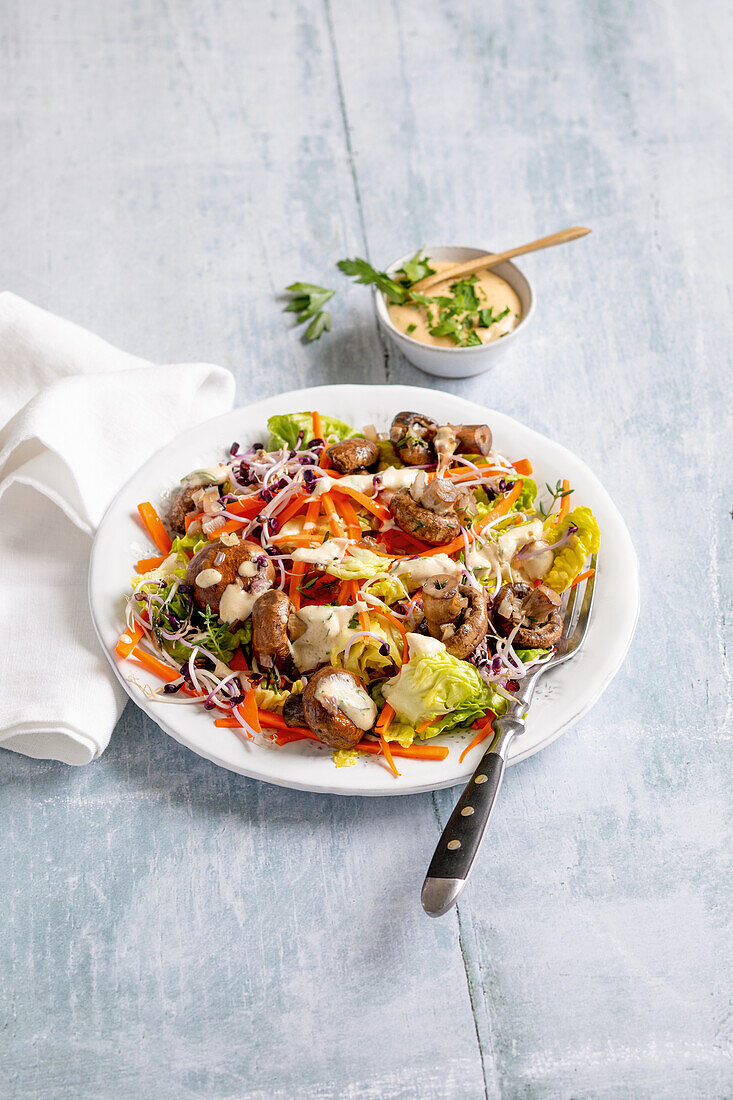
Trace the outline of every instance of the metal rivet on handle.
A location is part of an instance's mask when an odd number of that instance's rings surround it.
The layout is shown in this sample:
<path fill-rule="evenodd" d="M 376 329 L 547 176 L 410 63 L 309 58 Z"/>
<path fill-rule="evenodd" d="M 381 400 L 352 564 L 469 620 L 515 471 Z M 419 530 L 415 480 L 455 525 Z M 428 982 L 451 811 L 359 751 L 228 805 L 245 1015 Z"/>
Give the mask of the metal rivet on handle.
<path fill-rule="evenodd" d="M 488 777 L 484 774 L 479 774 L 475 779 L 476 785 L 480 785 L 488 781 Z"/>
<path fill-rule="evenodd" d="M 461 815 L 467 817 L 473 815 L 475 809 L 471 806 L 466 806 L 461 810 Z"/>
<path fill-rule="evenodd" d="M 461 842 L 458 840 L 452 840 L 448 842 L 447 847 L 450 850 L 458 850 L 461 846 Z"/>

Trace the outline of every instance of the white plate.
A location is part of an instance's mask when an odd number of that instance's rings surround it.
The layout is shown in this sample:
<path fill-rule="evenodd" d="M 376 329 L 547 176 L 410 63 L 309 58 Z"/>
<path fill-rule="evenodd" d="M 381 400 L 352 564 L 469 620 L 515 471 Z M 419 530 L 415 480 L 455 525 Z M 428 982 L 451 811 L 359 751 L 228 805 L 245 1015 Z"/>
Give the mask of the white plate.
<path fill-rule="evenodd" d="M 293 391 L 223 415 L 181 435 L 144 464 L 114 499 L 101 523 L 92 550 L 89 581 L 90 604 L 97 633 L 115 671 L 131 698 L 174 739 L 223 767 L 248 776 L 287 787 L 317 792 L 368 795 L 400 795 L 437 789 L 465 781 L 473 771 L 480 749 L 474 750 L 461 765 L 457 758 L 473 734 L 435 739 L 451 748 L 444 763 L 397 759 L 402 778 L 396 780 L 376 757 L 364 756 L 353 767 L 335 768 L 331 751 L 310 743 L 295 743 L 281 749 L 242 743 L 231 730 L 215 727 L 212 715 L 200 708 L 149 701 L 137 684 L 158 684 L 141 669 L 116 658 L 113 650 L 124 623 L 124 600 L 137 558 L 151 554 L 151 547 L 137 520 L 136 505 L 143 500 L 156 500 L 190 470 L 216 461 L 236 441 L 245 446 L 266 437 L 266 420 L 273 413 L 317 409 L 358 426 L 372 423 L 385 430 L 395 413 L 406 408 L 426 413 L 442 422 L 489 423 L 498 449 L 512 459 L 531 458 L 539 486 L 567 476 L 575 490 L 574 500 L 592 507 L 603 532 L 593 617 L 582 653 L 545 677 L 529 713 L 526 733 L 513 744 L 509 762 L 514 764 L 549 744 L 590 709 L 621 666 L 634 632 L 639 608 L 638 565 L 626 525 L 604 488 L 586 465 L 568 450 L 502 414 L 440 391 L 415 387 L 341 385 Z"/>

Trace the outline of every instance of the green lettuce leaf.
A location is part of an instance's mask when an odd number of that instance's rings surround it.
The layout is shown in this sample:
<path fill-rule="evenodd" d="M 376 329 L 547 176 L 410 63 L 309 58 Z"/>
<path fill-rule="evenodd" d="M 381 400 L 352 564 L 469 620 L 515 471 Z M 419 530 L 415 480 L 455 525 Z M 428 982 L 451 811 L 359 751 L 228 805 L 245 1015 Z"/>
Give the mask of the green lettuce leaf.
<path fill-rule="evenodd" d="M 528 663 L 545 655 L 550 652 L 548 649 L 534 648 L 536 649 L 525 649 L 515 648 L 515 653 L 523 663 Z"/>
<path fill-rule="evenodd" d="M 441 643 L 416 635 L 409 635 L 410 656 L 397 675 L 382 686 L 383 697 L 395 710 L 395 740 L 402 733 L 401 726 L 416 727 L 431 719 L 441 719 L 424 732 L 427 737 L 461 725 L 469 724 L 489 709 L 501 714 L 507 707 L 507 702 L 482 679 L 474 665 L 450 655 Z"/>
<path fill-rule="evenodd" d="M 567 531 L 572 524 L 578 528 L 577 532 L 556 554 L 552 567 L 543 579 L 543 583 L 558 593 L 564 592 L 578 575 L 584 570 L 589 555 L 598 552 L 600 544 L 600 532 L 596 518 L 588 507 L 578 506 L 569 512 L 562 522 L 555 526 L 549 522 L 545 524 L 545 536 L 551 544 L 557 542 Z"/>
<path fill-rule="evenodd" d="M 270 416 L 267 422 L 269 437 L 267 445 L 268 450 L 276 450 L 285 446 L 291 449 L 296 448 L 300 431 L 304 432 L 304 443 L 310 442 L 314 437 L 311 412 L 306 412 Z M 353 428 L 344 422 L 332 417 L 322 416 L 323 428 L 327 442 L 332 443 L 360 434 Z"/>

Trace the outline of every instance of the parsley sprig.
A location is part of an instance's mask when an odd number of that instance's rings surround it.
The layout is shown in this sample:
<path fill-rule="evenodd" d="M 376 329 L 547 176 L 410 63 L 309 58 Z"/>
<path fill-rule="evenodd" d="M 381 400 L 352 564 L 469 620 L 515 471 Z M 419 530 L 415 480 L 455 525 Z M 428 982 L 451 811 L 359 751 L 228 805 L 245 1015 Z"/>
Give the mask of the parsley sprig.
<path fill-rule="evenodd" d="M 325 304 L 335 294 L 334 290 L 303 282 L 297 282 L 289 285 L 286 289 L 293 297 L 284 308 L 284 312 L 294 312 L 298 315 L 296 319 L 299 324 L 313 318 L 305 333 L 306 341 L 311 342 L 319 338 L 324 331 L 331 331 L 331 313 L 322 308 Z"/>

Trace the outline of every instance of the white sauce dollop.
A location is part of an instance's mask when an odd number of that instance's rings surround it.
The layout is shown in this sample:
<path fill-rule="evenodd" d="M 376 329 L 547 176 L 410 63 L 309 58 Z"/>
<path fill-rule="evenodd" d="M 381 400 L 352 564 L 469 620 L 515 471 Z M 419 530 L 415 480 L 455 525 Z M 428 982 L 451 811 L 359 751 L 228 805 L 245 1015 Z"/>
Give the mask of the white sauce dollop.
<path fill-rule="evenodd" d="M 377 718 L 377 707 L 362 685 L 355 684 L 349 675 L 335 673 L 319 682 L 314 698 L 329 709 L 328 703 L 335 703 L 339 710 L 358 728 L 365 731 L 372 728 Z"/>
<path fill-rule="evenodd" d="M 216 569 L 212 568 L 208 568 L 203 570 L 196 576 L 195 583 L 198 588 L 206 588 L 211 587 L 220 583 L 222 579 L 222 574 Z"/>
<path fill-rule="evenodd" d="M 223 623 L 231 623 L 237 621 L 244 621 L 251 615 L 252 609 L 260 593 L 254 594 L 244 589 L 240 582 L 228 584 L 220 600 L 219 613 L 219 620 Z"/>

